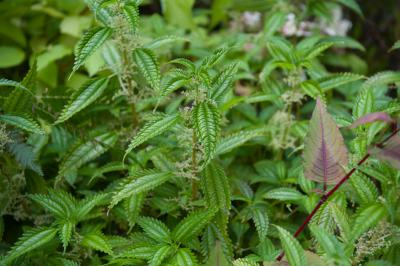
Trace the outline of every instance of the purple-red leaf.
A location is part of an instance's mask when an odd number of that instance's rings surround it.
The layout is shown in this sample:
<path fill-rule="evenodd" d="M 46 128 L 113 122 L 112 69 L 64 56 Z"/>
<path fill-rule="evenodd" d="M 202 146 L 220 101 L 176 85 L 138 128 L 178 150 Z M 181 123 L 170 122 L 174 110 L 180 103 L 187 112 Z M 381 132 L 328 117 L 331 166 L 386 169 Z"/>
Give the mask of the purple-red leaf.
<path fill-rule="evenodd" d="M 396 134 L 391 138 L 387 142 L 383 148 L 381 148 L 377 147 L 371 150 L 371 154 L 375 156 L 379 159 L 385 161 L 386 161 L 394 167 L 398 169 L 400 169 L 400 135 Z"/>
<path fill-rule="evenodd" d="M 304 173 L 306 177 L 312 180 L 326 184 L 336 184 L 345 174 L 344 168 L 348 163 L 347 149 L 345 145 L 341 134 L 338 127 L 332 117 L 328 114 L 324 105 L 318 97 L 317 103 L 310 121 L 309 131 L 306 139 L 303 157 L 304 161 Z"/>
<path fill-rule="evenodd" d="M 375 113 L 370 113 L 361 117 L 354 122 L 353 123 L 349 128 L 354 128 L 365 124 L 374 122 L 379 121 L 383 121 L 389 123 L 393 123 L 394 121 L 387 113 L 383 112 L 373 112 Z"/>

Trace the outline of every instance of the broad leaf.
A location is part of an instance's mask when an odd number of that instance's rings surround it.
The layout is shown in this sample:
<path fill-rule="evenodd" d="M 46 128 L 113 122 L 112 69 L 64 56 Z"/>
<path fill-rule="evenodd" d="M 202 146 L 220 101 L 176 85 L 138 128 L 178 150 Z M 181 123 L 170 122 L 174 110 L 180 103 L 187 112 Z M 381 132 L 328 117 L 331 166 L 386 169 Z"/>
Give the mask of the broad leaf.
<path fill-rule="evenodd" d="M 133 54 L 134 56 L 135 61 L 140 72 L 146 80 L 148 83 L 154 90 L 159 91 L 160 89 L 161 76 L 157 61 L 153 53 L 148 49 L 138 48 L 136 49 L 135 49 Z"/>
<path fill-rule="evenodd" d="M 343 138 L 336 124 L 332 118 L 327 112 L 323 104 L 318 98 L 316 106 L 311 119 L 308 135 L 305 142 L 305 147 L 303 156 L 304 160 L 304 175 L 309 179 L 326 184 L 334 184 L 345 175 L 344 167 L 346 167 L 348 162 L 347 154 L 347 150 L 344 144 Z"/>
<path fill-rule="evenodd" d="M 158 242 L 162 242 L 169 243 L 171 240 L 170 235 L 170 231 L 166 225 L 160 221 L 156 219 L 149 217 L 140 217 L 137 221 L 138 225 L 143 229 L 148 236 L 152 238 Z"/>
<path fill-rule="evenodd" d="M 204 168 L 201 180 L 202 188 L 209 206 L 218 206 L 220 210 L 226 213 L 230 210 L 231 206 L 230 193 L 230 188 L 229 181 L 222 167 L 214 163 L 210 163 Z"/>
<path fill-rule="evenodd" d="M 24 130 L 31 133 L 44 134 L 44 132 L 40 127 L 36 121 L 29 117 L 24 115 L 23 116 L 19 115 L 11 115 L 7 114 L 9 115 L 0 115 L 0 121 L 15 126 Z"/>

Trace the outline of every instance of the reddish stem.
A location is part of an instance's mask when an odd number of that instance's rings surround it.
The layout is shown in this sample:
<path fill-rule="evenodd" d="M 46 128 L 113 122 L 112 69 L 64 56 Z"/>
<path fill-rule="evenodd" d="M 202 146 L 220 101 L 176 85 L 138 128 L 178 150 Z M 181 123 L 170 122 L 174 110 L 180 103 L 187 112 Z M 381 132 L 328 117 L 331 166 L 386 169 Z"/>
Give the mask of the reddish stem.
<path fill-rule="evenodd" d="M 348 180 L 357 169 L 360 166 L 371 156 L 368 152 L 357 164 L 357 166 L 352 168 L 329 192 L 322 196 L 320 200 L 302 224 L 293 235 L 296 238 L 305 228 L 316 213 L 320 208 L 333 194 L 335 192 Z M 400 131 L 400 128 L 396 127 L 389 136 L 382 141 L 378 144 L 375 146 L 381 147 L 387 141 L 395 135 Z M 276 260 L 280 262 L 284 255 L 284 252 L 282 252 L 277 258 Z"/>

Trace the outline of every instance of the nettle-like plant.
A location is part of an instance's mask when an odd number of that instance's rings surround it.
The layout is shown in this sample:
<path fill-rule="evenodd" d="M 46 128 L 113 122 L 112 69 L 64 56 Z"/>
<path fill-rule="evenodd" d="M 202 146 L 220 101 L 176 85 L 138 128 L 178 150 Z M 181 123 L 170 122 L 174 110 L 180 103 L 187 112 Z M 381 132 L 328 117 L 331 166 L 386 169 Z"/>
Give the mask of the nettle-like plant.
<path fill-rule="evenodd" d="M 172 265 L 177 266 L 210 265 L 356 265 L 369 262 L 373 265 L 395 265 L 398 246 L 400 142 L 398 119 L 400 108 L 398 97 L 385 94 L 397 90 L 400 74 L 394 71 L 380 72 L 368 78 L 351 67 L 358 57 L 348 49 L 365 50 L 361 44 L 347 36 L 329 36 L 321 30 L 331 17 L 330 9 L 344 5 L 361 14 L 356 1 L 271 1 L 265 11 L 264 27 L 246 32 L 246 26 L 235 25 L 227 31 L 208 31 L 200 25 L 210 16 L 212 28 L 228 18 L 220 9 L 233 10 L 232 19 L 243 10 L 258 10 L 265 1 L 215 1 L 209 12 L 197 12 L 194 20 L 191 13 L 195 1 L 177 0 L 162 0 L 161 5 L 164 17 L 138 15 L 146 3 L 134 0 L 84 0 L 92 15 L 82 13 L 82 21 L 89 21 L 78 40 L 59 38 L 68 44 L 75 43 L 74 57 L 67 69 L 59 68 L 65 83 L 48 89 L 43 72 L 44 59 L 57 58 L 46 53 L 32 56 L 29 73 L 19 82 L 2 77 L 0 85 L 5 87 L 0 110 L 1 187 L 0 204 L 0 265 L 11 265 Z M 313 27 L 307 34 L 300 31 L 295 39 L 289 30 L 294 15 L 302 18 Z M 52 7 L 34 6 L 61 17 Z M 352 72 L 332 72 L 332 65 L 344 71 L 350 68 Z M 64 32 L 70 32 L 68 21 L 62 23 Z M 342 58 L 348 54 L 352 55 L 348 62 Z"/>

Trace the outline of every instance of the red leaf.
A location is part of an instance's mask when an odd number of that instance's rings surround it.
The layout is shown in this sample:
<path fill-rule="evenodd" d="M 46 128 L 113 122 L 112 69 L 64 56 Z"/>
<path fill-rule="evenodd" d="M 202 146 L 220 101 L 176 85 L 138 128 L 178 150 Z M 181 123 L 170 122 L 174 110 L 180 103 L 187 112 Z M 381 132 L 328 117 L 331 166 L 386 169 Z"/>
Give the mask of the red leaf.
<path fill-rule="evenodd" d="M 387 113 L 383 112 L 373 112 L 375 113 L 370 113 L 361 117 L 354 122 L 353 123 L 349 128 L 354 128 L 365 124 L 374 122 L 379 121 L 383 121 L 389 123 L 393 123 L 394 121 Z"/>
<path fill-rule="evenodd" d="M 385 161 L 386 161 L 394 167 L 398 169 L 400 169 L 400 135 L 398 134 L 397 134 L 391 138 L 387 142 L 383 148 L 381 148 L 377 147 L 371 150 L 370 153 L 375 156 L 379 159 Z"/>

